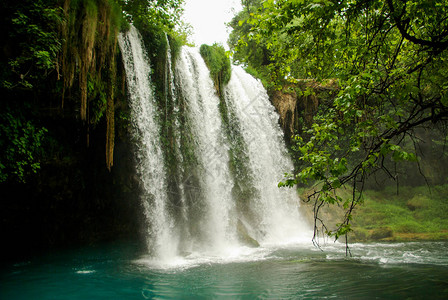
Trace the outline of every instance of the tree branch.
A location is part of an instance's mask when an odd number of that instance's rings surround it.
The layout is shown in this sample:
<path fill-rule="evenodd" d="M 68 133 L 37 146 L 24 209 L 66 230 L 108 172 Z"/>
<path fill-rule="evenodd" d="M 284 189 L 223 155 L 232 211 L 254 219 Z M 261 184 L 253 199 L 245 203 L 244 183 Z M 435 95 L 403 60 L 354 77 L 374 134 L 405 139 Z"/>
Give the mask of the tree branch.
<path fill-rule="evenodd" d="M 395 22 L 400 33 L 404 38 L 415 44 L 429 47 L 437 51 L 441 51 L 445 50 L 448 46 L 448 40 L 442 41 L 445 37 L 446 38 L 448 33 L 443 32 L 437 36 L 435 40 L 431 41 L 432 40 L 425 40 L 414 36 L 408 33 L 406 26 L 410 21 L 409 19 L 401 20 L 402 16 L 404 12 L 398 17 L 392 2 L 392 0 L 386 0 L 390 10 L 392 17 Z"/>

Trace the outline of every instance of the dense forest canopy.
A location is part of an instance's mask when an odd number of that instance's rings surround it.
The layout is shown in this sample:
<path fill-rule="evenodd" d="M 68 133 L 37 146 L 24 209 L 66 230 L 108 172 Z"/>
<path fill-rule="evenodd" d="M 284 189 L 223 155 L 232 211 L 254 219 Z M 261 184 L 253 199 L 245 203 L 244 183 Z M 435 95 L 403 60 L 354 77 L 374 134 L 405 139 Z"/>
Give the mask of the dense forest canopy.
<path fill-rule="evenodd" d="M 448 115 L 448 2 L 444 0 L 389 0 L 385 1 L 367 0 L 338 1 L 320 0 L 272 0 L 260 1 L 242 1 L 244 8 L 230 23 L 233 30 L 228 41 L 235 53 L 234 60 L 246 65 L 249 71 L 262 79 L 266 86 L 272 89 L 282 86 L 292 86 L 296 83 L 307 80 L 324 84 L 330 80 L 338 84 L 333 101 L 321 105 L 319 112 L 314 118 L 314 124 L 303 134 L 295 137 L 297 156 L 300 166 L 297 174 L 290 174 L 280 186 L 291 186 L 303 182 L 320 183 L 319 187 L 312 196 L 315 202 L 315 221 L 319 220 L 319 208 L 326 203 L 343 205 L 346 210 L 345 218 L 334 232 L 326 232 L 337 237 L 350 231 L 350 223 L 353 208 L 361 201 L 362 188 L 368 175 L 381 171 L 396 179 L 396 174 L 387 166 L 390 161 L 417 161 L 417 150 L 413 146 L 418 145 L 419 139 L 416 133 L 419 128 L 442 129 L 438 142 L 444 144 L 446 134 L 444 130 Z M 341 199 L 333 191 L 347 184 L 352 185 L 354 193 L 350 199 Z"/>

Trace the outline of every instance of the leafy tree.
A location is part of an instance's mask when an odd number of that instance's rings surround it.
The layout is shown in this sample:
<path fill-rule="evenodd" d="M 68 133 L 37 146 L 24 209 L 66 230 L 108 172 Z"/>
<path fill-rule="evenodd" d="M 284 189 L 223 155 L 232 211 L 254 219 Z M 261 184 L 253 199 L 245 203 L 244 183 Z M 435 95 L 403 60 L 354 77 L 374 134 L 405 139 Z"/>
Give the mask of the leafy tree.
<path fill-rule="evenodd" d="M 242 0 L 243 10 L 236 15 L 227 25 L 233 29 L 229 36 L 228 44 L 233 52 L 233 61 L 238 64 L 239 63 L 246 65 L 246 71 L 262 80 L 264 85 L 268 87 L 271 85 L 271 76 L 269 67 L 271 54 L 266 45 L 263 39 L 254 40 L 250 38 L 253 25 L 251 21 L 255 14 L 261 7 L 262 0 L 248 0 L 243 2 Z"/>
<path fill-rule="evenodd" d="M 360 203 L 365 179 L 374 172 L 382 171 L 392 177 L 396 175 L 385 166 L 387 161 L 417 160 L 416 154 L 402 147 L 403 141 L 415 139 L 415 130 L 419 127 L 443 127 L 448 118 L 448 50 L 448 2 L 444 0 L 363 0 L 341 1 L 319 0 L 266 0 L 250 17 L 239 23 L 239 27 L 250 25 L 249 30 L 238 29 L 241 33 L 235 49 L 243 62 L 254 65 L 252 58 L 245 49 L 246 45 L 265 47 L 269 50 L 269 63 L 266 67 L 271 71 L 271 84 L 278 85 L 303 79 L 311 79 L 322 83 L 327 79 L 334 79 L 340 87 L 334 101 L 321 109 L 313 125 L 304 136 L 296 136 L 298 155 L 302 165 L 298 173 L 288 177 L 279 186 L 289 186 L 308 181 L 320 184 L 311 198 L 315 201 L 315 238 L 322 228 L 324 232 L 337 238 L 349 232 L 353 209 Z M 341 204 L 346 210 L 345 217 L 333 232 L 319 225 L 319 208 L 326 204 Z M 349 199 L 342 199 L 335 194 L 335 190 L 349 184 L 353 187 L 353 196 Z"/>
<path fill-rule="evenodd" d="M 42 156 L 42 145 L 47 131 L 36 119 L 35 103 L 40 94 L 44 94 L 48 97 L 50 89 L 54 88 L 54 84 L 50 84 L 48 79 L 56 79 L 58 71 L 58 56 L 61 50 L 61 42 L 58 31 L 62 18 L 62 11 L 57 2 L 40 0 L 34 1 L 19 1 L 4 0 L 2 4 L 0 23 L 2 29 L 0 36 L 2 42 L 2 55 L 0 55 L 0 91 L 2 95 L 0 106 L 0 182 L 24 182 L 39 169 Z M 47 101 L 46 96 L 42 102 Z"/>
<path fill-rule="evenodd" d="M 43 142 L 44 136 L 47 131 L 45 128 L 37 126 L 34 122 L 24 117 L 18 110 L 4 109 L 0 114 L 0 150 L 2 154 L 0 157 L 0 182 L 10 181 L 25 182 L 30 174 L 36 173 L 40 166 L 40 158 L 42 155 L 42 151 L 41 147 Z"/>
<path fill-rule="evenodd" d="M 17 87 L 29 89 L 43 81 L 47 77 L 49 73 L 57 69 L 57 56 L 61 48 L 61 42 L 59 38 L 58 27 L 61 21 L 62 17 L 61 9 L 57 6 L 57 1 L 45 1 L 41 0 L 35 1 L 22 1 L 18 4 L 17 1 L 5 0 L 2 7 L 2 33 L 0 33 L 3 44 L 3 54 L 0 60 L 1 69 L 0 78 L 0 87 L 5 88 L 10 90 Z"/>
<path fill-rule="evenodd" d="M 124 10 L 128 15 L 128 19 L 138 26 L 151 24 L 153 26 L 165 28 L 168 31 L 173 29 L 177 25 L 181 26 L 181 16 L 183 12 L 183 7 L 182 7 L 184 0 L 120 0 L 122 6 Z"/>

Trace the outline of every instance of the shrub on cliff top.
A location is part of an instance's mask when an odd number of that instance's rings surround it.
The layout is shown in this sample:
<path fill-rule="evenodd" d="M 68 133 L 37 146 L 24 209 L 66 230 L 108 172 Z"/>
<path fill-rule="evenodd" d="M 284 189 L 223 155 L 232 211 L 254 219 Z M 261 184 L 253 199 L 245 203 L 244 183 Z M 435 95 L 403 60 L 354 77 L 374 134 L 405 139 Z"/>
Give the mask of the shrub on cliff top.
<path fill-rule="evenodd" d="M 231 72 L 231 68 L 230 59 L 228 55 L 227 55 L 223 46 L 215 43 L 211 46 L 205 44 L 201 45 L 200 49 L 200 53 L 210 71 L 210 74 L 215 84 L 215 87 L 220 91 L 222 85 L 226 84 L 230 80 Z"/>

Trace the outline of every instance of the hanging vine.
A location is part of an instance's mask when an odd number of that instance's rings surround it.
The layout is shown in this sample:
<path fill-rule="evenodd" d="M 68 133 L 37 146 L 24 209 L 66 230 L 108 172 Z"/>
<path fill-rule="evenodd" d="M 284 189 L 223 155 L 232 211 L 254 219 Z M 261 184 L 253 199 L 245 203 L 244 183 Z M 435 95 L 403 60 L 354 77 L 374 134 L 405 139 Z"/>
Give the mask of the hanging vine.
<path fill-rule="evenodd" d="M 77 83 L 78 91 L 73 91 L 74 98 L 69 97 L 72 102 L 79 103 L 79 117 L 85 126 L 86 134 L 86 145 L 89 146 L 90 140 L 89 134 L 90 128 L 96 126 L 105 114 L 106 120 L 106 165 L 110 172 L 113 162 L 113 154 L 115 130 L 114 113 L 114 92 L 116 76 L 117 37 L 121 24 L 122 16 L 120 7 L 114 1 L 100 0 L 64 0 L 63 7 L 65 19 L 61 27 L 61 35 L 64 42 L 61 61 L 63 78 L 63 88 L 61 108 L 63 111 L 67 96 L 67 91 L 71 91 Z M 103 77 L 108 79 L 103 81 Z"/>

